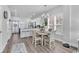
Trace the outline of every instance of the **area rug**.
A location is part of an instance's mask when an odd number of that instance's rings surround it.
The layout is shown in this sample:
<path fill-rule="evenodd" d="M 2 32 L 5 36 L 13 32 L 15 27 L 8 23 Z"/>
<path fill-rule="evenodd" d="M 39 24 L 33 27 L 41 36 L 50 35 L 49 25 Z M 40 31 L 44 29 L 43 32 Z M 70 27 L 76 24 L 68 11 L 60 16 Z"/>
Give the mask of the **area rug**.
<path fill-rule="evenodd" d="M 12 46 L 11 53 L 27 53 L 26 47 L 25 47 L 24 43 L 19 43 L 15 44 Z"/>

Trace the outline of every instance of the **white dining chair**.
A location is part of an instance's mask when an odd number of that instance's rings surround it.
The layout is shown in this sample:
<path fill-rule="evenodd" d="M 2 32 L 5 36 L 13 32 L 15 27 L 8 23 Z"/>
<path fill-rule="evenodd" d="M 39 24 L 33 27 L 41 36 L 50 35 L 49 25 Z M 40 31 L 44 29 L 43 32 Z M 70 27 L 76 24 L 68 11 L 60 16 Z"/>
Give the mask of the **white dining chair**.
<path fill-rule="evenodd" d="M 42 44 L 42 40 L 40 36 L 39 37 L 34 29 L 32 32 L 32 39 L 33 37 L 32 44 L 34 44 L 36 48 L 37 45 L 39 40 Z"/>
<path fill-rule="evenodd" d="M 54 35 L 55 31 L 52 31 L 52 30 L 48 32 L 48 38 L 46 38 L 45 37 L 44 42 L 45 47 L 48 43 L 48 46 L 51 50 L 52 47 L 55 48 L 55 39 Z"/>

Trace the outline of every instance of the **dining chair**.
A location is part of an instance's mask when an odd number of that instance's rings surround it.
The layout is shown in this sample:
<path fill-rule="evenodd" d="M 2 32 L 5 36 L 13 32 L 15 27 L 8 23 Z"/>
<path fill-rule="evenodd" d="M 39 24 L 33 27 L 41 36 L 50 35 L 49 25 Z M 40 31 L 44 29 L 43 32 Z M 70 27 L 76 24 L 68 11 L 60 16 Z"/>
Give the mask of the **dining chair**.
<path fill-rule="evenodd" d="M 51 32 L 49 35 L 49 48 L 53 48 L 51 47 L 55 48 L 55 40 L 54 33 Z"/>
<path fill-rule="evenodd" d="M 48 35 L 45 35 L 43 39 L 44 41 L 44 46 L 47 46 L 49 43 L 49 39 Z"/>
<path fill-rule="evenodd" d="M 34 44 L 36 48 L 37 45 L 39 41 L 40 42 L 42 43 L 41 36 L 37 34 L 36 30 L 33 30 L 32 33 L 32 39 L 33 37 L 32 44 Z"/>
<path fill-rule="evenodd" d="M 50 29 L 49 28 L 48 37 L 47 35 L 45 39 L 44 37 L 44 43 L 45 47 L 47 44 L 50 49 L 53 48 L 51 47 L 55 48 L 55 36 L 54 38 L 55 31 L 53 31 Z"/>

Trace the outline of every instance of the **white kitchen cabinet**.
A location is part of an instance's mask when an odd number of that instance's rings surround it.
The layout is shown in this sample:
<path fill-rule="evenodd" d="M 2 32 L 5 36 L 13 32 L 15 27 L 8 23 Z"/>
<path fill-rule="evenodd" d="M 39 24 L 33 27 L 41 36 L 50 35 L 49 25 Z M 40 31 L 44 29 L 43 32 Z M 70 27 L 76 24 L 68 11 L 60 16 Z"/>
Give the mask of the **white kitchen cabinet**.
<path fill-rule="evenodd" d="M 32 30 L 30 29 L 22 29 L 21 32 L 20 37 L 22 38 L 32 36 Z"/>

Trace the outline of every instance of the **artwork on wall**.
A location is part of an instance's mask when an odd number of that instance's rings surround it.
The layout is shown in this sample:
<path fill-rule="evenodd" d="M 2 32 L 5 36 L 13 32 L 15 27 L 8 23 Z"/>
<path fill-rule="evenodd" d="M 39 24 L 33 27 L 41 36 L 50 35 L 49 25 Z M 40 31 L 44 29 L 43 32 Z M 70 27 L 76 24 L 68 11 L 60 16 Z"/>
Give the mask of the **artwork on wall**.
<path fill-rule="evenodd" d="M 8 12 L 6 11 L 3 12 L 4 19 L 7 19 L 8 17 Z"/>

